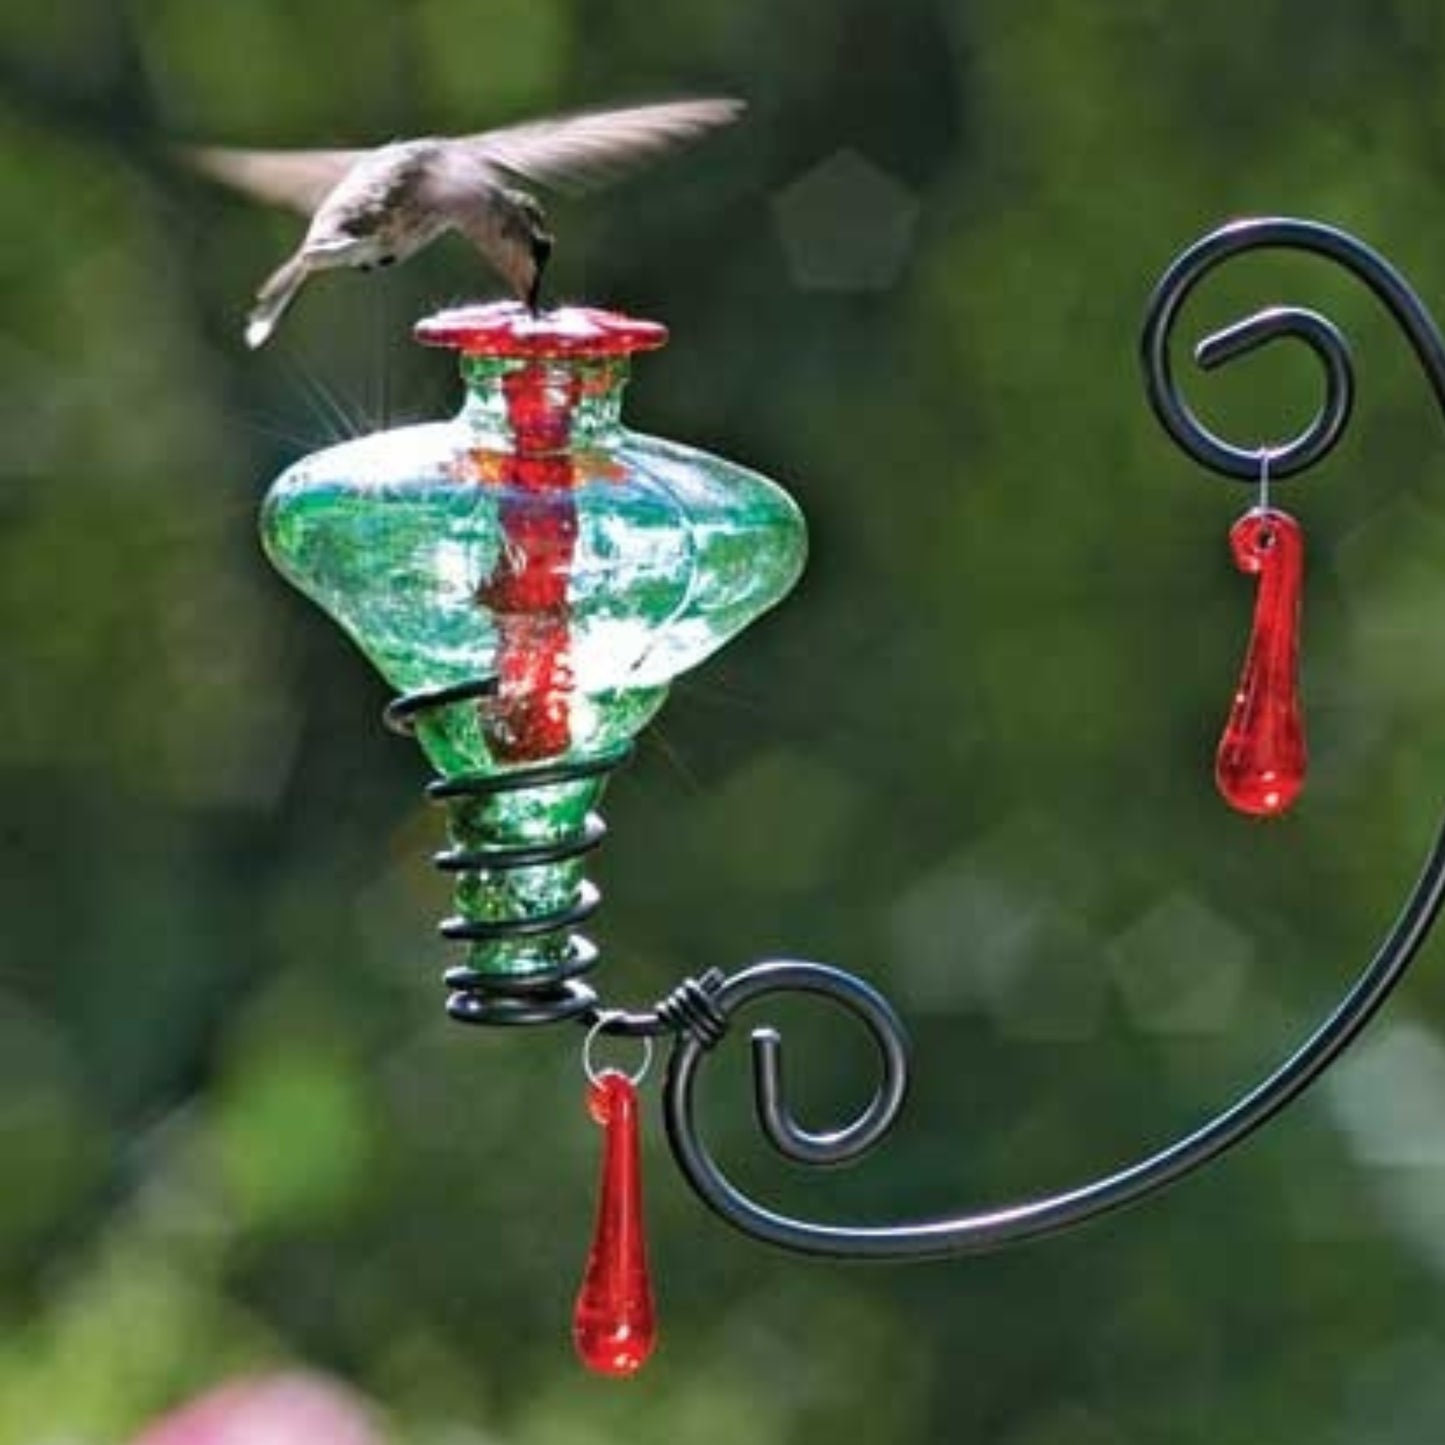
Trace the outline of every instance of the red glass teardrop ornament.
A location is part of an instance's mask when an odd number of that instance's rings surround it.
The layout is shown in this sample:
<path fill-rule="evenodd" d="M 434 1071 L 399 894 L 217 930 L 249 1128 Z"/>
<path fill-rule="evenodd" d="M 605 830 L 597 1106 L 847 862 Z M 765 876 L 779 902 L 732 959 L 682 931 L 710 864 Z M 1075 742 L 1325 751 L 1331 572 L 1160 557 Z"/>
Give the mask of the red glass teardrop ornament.
<path fill-rule="evenodd" d="M 637 1090 L 631 1079 L 615 1070 L 601 1072 L 589 1088 L 589 1111 L 605 1131 L 596 1226 L 583 1280 L 574 1311 L 573 1338 L 580 1357 L 589 1368 L 601 1374 L 626 1377 L 637 1371 L 650 1355 L 656 1343 L 655 1315 L 646 1252 L 642 1205 Z"/>
<path fill-rule="evenodd" d="M 1215 773 L 1218 788 L 1231 807 L 1257 817 L 1279 816 L 1290 807 L 1302 789 L 1306 771 L 1306 748 L 1298 691 L 1299 626 L 1304 552 L 1302 527 L 1291 515 L 1270 507 L 1258 507 L 1242 515 L 1229 532 L 1235 564 L 1243 573 L 1259 576 L 1252 631 L 1238 688 L 1217 753 Z"/>

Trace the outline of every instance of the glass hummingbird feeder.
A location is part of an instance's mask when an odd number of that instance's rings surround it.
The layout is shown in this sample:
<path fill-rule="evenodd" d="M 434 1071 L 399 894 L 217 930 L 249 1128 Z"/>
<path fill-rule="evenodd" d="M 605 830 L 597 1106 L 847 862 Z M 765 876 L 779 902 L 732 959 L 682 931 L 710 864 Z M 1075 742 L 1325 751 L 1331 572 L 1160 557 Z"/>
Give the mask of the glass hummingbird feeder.
<path fill-rule="evenodd" d="M 619 410 L 631 354 L 662 346 L 668 333 L 657 324 L 579 307 L 536 315 L 515 302 L 447 310 L 418 324 L 419 340 L 459 351 L 467 399 L 454 420 L 385 432 L 324 449 L 289 468 L 268 493 L 261 522 L 266 550 L 284 575 L 335 618 L 401 694 L 388 720 L 414 734 L 439 775 L 430 792 L 449 808 L 451 846 L 436 862 L 456 877 L 456 913 L 441 925 L 443 934 L 466 945 L 466 961 L 448 972 L 453 1017 L 480 1023 L 541 1023 L 586 1014 L 597 996 L 580 978 L 597 962 L 597 949 L 575 929 L 598 903 L 581 861 L 605 831 L 594 809 L 609 771 L 628 755 L 633 735 L 659 710 L 672 677 L 695 666 L 785 594 L 800 575 L 806 547 L 802 514 L 777 485 L 731 462 L 623 428 Z"/>

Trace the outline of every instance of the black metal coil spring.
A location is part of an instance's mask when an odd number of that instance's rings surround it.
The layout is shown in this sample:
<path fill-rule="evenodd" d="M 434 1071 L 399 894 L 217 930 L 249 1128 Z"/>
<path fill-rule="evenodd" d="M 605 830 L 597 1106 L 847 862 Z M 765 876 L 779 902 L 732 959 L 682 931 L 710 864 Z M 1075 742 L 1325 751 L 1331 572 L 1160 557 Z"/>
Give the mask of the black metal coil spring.
<path fill-rule="evenodd" d="M 443 979 L 450 991 L 445 1008 L 452 1018 L 465 1023 L 515 1025 L 549 1023 L 588 1015 L 597 1003 L 596 993 L 580 979 L 598 962 L 599 950 L 587 937 L 572 931 L 600 905 L 600 890 L 584 879 L 567 907 L 513 918 L 478 920 L 452 915 L 438 929 L 450 941 L 482 943 L 527 939 L 544 940 L 567 934 L 565 951 L 556 965 L 513 975 L 458 965 L 447 970 Z M 427 786 L 428 797 L 439 802 L 493 795 L 585 780 L 606 774 L 626 760 L 633 746 L 625 741 L 590 757 L 540 762 L 492 775 L 471 774 L 439 778 Z M 496 843 L 477 848 L 451 847 L 434 855 L 434 864 L 446 873 L 506 872 L 568 861 L 593 850 L 607 834 L 606 824 L 597 813 L 589 811 L 573 834 L 543 843 Z M 412 736 L 419 716 L 452 704 L 496 695 L 496 678 L 482 678 L 440 688 L 415 691 L 396 698 L 385 710 L 384 721 L 393 731 Z"/>

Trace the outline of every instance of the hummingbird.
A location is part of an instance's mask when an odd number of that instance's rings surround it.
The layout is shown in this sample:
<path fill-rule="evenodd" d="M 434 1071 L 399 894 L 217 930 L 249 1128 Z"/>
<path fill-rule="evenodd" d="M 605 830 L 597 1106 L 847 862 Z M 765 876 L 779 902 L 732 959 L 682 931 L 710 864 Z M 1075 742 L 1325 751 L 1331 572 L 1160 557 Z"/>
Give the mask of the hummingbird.
<path fill-rule="evenodd" d="M 366 271 L 404 261 L 449 229 L 461 232 L 531 309 L 536 310 L 542 276 L 555 243 L 541 204 L 522 184 L 535 183 L 562 189 L 578 189 L 610 180 L 630 166 L 736 120 L 745 106 L 736 99 L 695 99 L 564 115 L 466 136 L 398 140 L 370 149 L 260 150 L 196 147 L 186 153 L 200 171 L 263 201 L 297 210 L 311 220 L 301 245 L 259 288 L 243 334 L 251 349 L 264 345 L 302 284 L 314 272 L 346 266 Z"/>

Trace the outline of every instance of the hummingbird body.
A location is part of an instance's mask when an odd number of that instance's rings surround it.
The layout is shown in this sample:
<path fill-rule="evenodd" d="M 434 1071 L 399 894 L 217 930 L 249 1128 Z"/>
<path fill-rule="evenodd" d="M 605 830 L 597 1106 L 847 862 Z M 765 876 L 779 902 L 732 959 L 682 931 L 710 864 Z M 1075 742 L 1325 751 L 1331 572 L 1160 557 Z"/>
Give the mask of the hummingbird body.
<path fill-rule="evenodd" d="M 547 120 L 466 137 L 428 137 L 394 142 L 369 150 L 295 151 L 194 150 L 190 155 L 203 171 L 261 199 L 295 208 L 312 219 L 301 245 L 261 286 L 244 334 L 249 346 L 258 347 L 269 338 L 287 305 L 312 272 L 345 266 L 366 270 L 403 261 L 448 230 L 459 230 L 527 304 L 535 308 L 539 286 L 553 243 L 541 204 L 513 182 L 526 178 L 553 185 L 587 185 L 737 117 L 742 104 L 728 99 L 675 102 Z"/>
<path fill-rule="evenodd" d="M 429 138 L 384 145 L 364 155 L 349 169 L 316 210 L 301 249 L 346 248 L 349 263 L 363 269 L 404 259 L 446 229 L 446 217 L 425 204 L 424 187 L 429 168 L 436 163 L 441 142 Z"/>

